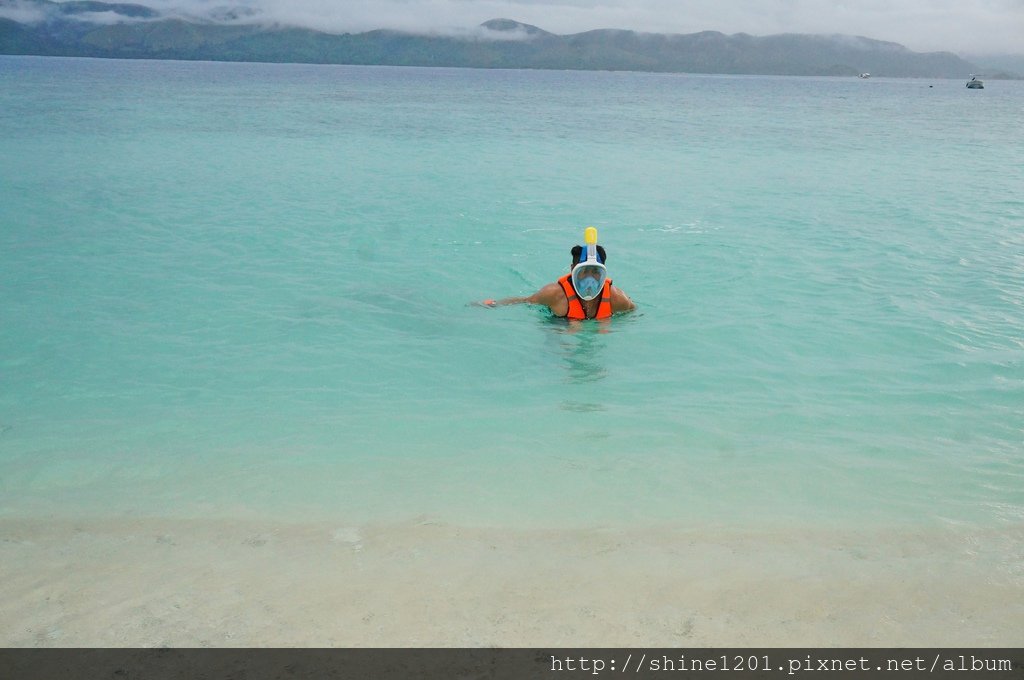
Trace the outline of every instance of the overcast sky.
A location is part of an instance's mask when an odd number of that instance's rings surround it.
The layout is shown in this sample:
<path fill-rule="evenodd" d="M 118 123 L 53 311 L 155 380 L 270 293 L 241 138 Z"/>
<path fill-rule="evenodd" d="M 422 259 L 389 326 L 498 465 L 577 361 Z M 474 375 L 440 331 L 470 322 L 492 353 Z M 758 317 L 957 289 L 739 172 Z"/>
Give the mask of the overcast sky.
<path fill-rule="evenodd" d="M 198 15 L 236 4 L 255 8 L 262 19 L 334 32 L 354 32 L 379 28 L 436 31 L 466 30 L 492 18 L 511 18 L 561 35 L 600 28 L 619 28 L 662 33 L 691 33 L 704 30 L 761 35 L 789 32 L 858 35 L 901 43 L 916 51 L 946 50 L 961 53 L 1024 53 L 1024 0 L 135 0 L 162 9 L 177 7 Z"/>

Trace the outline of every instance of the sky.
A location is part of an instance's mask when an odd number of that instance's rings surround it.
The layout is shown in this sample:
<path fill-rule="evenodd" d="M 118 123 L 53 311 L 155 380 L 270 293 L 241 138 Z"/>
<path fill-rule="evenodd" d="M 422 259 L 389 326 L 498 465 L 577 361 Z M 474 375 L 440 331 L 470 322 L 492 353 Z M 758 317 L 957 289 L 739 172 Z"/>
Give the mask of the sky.
<path fill-rule="evenodd" d="M 196 16 L 222 15 L 225 8 L 242 6 L 252 10 L 248 19 L 294 25 L 330 32 L 357 32 L 379 28 L 446 33 L 470 30 L 488 19 L 507 18 L 535 25 L 552 33 L 567 34 L 602 28 L 615 28 L 662 33 L 692 33 L 706 30 L 757 35 L 785 33 L 849 34 L 900 43 L 915 51 L 949 51 L 961 54 L 1024 54 L 1024 0 L 133 0 L 158 9 Z"/>

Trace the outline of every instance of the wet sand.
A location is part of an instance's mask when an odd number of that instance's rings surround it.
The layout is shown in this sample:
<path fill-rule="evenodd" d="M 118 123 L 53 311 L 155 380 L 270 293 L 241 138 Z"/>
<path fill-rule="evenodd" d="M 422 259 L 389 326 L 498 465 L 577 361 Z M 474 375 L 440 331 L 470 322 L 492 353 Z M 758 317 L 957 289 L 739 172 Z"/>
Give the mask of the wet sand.
<path fill-rule="evenodd" d="M 932 533 L 847 531 L 703 532 L 676 528 L 565 530 L 517 530 L 458 527 L 424 519 L 389 525 L 273 524 L 261 522 L 103 519 L 57 520 L 0 519 L 0 645 L 11 647 L 152 647 L 298 647 L 763 646 L 866 646 L 871 647 L 1020 646 L 1024 641 L 1024 526 L 979 533 L 944 529 Z"/>

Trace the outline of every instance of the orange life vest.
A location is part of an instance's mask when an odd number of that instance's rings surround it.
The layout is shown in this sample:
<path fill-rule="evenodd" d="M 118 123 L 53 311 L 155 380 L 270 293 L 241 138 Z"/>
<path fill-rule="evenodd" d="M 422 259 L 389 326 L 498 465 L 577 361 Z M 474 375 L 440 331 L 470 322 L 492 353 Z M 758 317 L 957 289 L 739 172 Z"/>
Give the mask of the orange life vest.
<path fill-rule="evenodd" d="M 571 275 L 567 275 L 558 280 L 566 296 L 568 304 L 568 311 L 564 318 L 575 320 L 581 320 L 589 318 L 586 314 L 581 301 L 576 294 L 571 282 Z M 605 319 L 612 317 L 612 311 L 610 299 L 610 290 L 612 282 L 610 278 L 605 280 L 597 313 L 594 319 Z"/>

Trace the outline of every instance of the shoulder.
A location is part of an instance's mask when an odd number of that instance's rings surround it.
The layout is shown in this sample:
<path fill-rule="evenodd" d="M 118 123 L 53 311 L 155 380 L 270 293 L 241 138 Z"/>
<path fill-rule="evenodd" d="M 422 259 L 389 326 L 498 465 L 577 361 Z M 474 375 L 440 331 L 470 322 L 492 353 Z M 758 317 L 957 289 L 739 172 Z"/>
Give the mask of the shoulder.
<path fill-rule="evenodd" d="M 531 302 L 547 306 L 554 316 L 565 316 L 568 311 L 568 299 L 566 294 L 559 281 L 557 281 L 545 285 L 532 296 Z"/>
<path fill-rule="evenodd" d="M 613 285 L 610 288 L 610 301 L 614 312 L 627 311 L 637 308 L 635 304 L 623 290 Z"/>
<path fill-rule="evenodd" d="M 542 304 L 546 304 L 550 306 L 552 302 L 565 299 L 565 293 L 560 283 L 556 281 L 545 285 L 534 294 L 535 301 Z"/>

